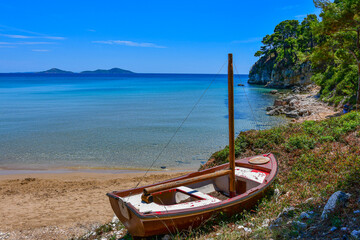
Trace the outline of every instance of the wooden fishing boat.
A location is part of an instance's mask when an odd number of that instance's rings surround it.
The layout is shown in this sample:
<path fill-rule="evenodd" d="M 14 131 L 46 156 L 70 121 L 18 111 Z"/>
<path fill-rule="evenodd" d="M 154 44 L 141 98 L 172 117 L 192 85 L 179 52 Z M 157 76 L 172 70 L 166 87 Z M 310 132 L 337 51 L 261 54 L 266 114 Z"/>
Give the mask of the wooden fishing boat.
<path fill-rule="evenodd" d="M 229 54 L 228 74 L 229 102 L 229 163 L 189 174 L 152 185 L 121 191 L 115 191 L 108 194 L 112 208 L 116 215 L 128 230 L 131 235 L 137 237 L 145 237 L 155 235 L 179 232 L 190 227 L 195 228 L 214 215 L 221 212 L 229 214 L 234 214 L 250 208 L 263 196 L 277 175 L 278 165 L 274 155 L 270 153 L 242 159 L 235 160 L 234 139 L 233 80 L 232 54 Z"/>

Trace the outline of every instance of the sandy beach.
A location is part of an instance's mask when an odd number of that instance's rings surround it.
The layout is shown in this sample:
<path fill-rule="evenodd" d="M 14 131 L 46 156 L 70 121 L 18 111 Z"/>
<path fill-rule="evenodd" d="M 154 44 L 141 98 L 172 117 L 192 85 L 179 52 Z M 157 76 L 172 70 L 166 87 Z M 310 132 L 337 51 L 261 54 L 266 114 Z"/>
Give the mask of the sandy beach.
<path fill-rule="evenodd" d="M 117 174 L 113 173 L 93 172 L 72 172 L 70 173 L 34 173 L 20 174 L 0 175 L 0 239 L 66 239 L 83 235 L 94 227 L 109 222 L 114 215 L 109 203 L 106 193 L 112 191 L 133 188 L 145 173 L 123 173 Z M 182 175 L 185 173 L 173 172 L 149 172 L 140 185 L 145 185 Z"/>

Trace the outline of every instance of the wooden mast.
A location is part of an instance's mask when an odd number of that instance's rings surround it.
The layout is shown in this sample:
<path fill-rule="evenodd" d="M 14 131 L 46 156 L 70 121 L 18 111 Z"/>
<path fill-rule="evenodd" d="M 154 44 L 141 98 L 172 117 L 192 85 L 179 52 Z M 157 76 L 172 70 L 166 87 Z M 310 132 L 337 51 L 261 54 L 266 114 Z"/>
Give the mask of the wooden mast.
<path fill-rule="evenodd" d="M 229 181 L 229 191 L 230 197 L 234 197 L 236 196 L 235 175 L 235 148 L 234 137 L 235 139 L 234 132 L 234 94 L 233 73 L 233 58 L 232 53 L 228 54 L 228 96 L 229 126 L 229 164 L 231 172 L 230 174 Z"/>
<path fill-rule="evenodd" d="M 143 201 L 149 203 L 153 201 L 152 193 L 172 188 L 189 184 L 195 183 L 209 179 L 215 178 L 226 175 L 229 175 L 229 197 L 236 197 L 236 189 L 235 166 L 235 151 L 234 116 L 234 94 L 233 71 L 233 61 L 232 54 L 228 54 L 228 98 L 229 120 L 229 165 L 230 169 L 218 171 L 218 172 L 211 173 L 197 177 L 194 177 L 179 181 L 148 187 L 143 189 L 143 193 L 141 197 Z"/>

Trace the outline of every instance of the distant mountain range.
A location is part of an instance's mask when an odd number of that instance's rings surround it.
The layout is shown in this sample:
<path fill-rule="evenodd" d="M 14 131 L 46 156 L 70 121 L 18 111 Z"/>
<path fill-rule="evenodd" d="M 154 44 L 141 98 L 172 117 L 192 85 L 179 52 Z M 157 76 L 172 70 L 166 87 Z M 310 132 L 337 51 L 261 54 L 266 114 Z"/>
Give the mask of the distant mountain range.
<path fill-rule="evenodd" d="M 36 73 L 45 74 L 131 74 L 135 73 L 131 71 L 118 68 L 114 68 L 107 70 L 100 69 L 92 71 L 84 71 L 79 73 L 75 73 L 70 71 L 67 71 L 56 68 L 51 68 L 51 69 L 44 71 L 38 72 Z"/>

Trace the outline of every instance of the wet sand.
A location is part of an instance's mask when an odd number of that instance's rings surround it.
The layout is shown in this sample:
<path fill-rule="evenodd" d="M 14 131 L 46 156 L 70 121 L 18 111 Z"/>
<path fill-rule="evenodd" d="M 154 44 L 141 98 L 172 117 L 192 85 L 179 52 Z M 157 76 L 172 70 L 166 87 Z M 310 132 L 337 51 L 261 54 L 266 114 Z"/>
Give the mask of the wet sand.
<path fill-rule="evenodd" d="M 91 172 L 47 173 L 29 173 L 0 175 L 0 239 L 4 238 L 9 239 L 68 239 L 72 237 L 81 236 L 95 226 L 109 222 L 112 218 L 114 214 L 110 206 L 108 198 L 105 194 L 110 191 L 128 189 L 133 187 L 142 179 L 144 172 L 117 173 Z M 185 173 L 173 172 L 149 172 L 140 185 L 146 185 L 182 175 Z"/>

